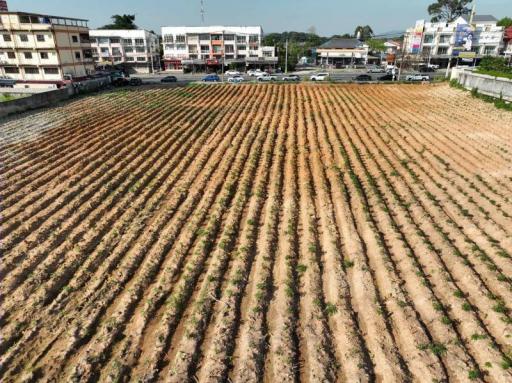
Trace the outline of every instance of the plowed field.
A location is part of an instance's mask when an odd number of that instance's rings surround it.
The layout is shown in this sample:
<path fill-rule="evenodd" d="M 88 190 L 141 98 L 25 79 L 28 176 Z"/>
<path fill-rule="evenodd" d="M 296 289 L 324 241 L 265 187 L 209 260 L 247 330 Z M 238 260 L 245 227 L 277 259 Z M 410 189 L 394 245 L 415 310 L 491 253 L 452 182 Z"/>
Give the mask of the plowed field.
<path fill-rule="evenodd" d="M 0 325 L 0 381 L 91 382 L 155 381 L 176 382 L 460 382 L 467 381 L 512 382 L 512 116 L 449 86 L 265 85 L 197 86 L 178 89 L 151 89 L 105 93 L 0 121 L 1 202 Z"/>

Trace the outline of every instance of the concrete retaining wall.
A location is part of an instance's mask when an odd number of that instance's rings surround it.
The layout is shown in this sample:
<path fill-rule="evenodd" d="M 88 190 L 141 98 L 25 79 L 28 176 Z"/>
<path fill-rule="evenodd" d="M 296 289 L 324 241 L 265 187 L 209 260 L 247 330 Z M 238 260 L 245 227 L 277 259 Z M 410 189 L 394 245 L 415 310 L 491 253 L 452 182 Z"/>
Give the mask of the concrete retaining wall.
<path fill-rule="evenodd" d="M 27 97 L 0 103 L 0 118 L 15 113 L 19 113 L 38 108 L 51 106 L 68 99 L 76 95 L 92 92 L 110 85 L 110 78 L 105 77 L 71 84 L 70 86 L 63 88 L 49 91 L 42 93 L 37 93 Z M 9 92 L 13 94 L 17 92 Z"/>
<path fill-rule="evenodd" d="M 451 79 L 457 80 L 460 85 L 469 90 L 477 88 L 479 93 L 498 98 L 502 97 L 505 100 L 512 101 L 512 80 L 510 79 L 493 77 L 494 76 L 485 75 L 462 69 L 453 69 Z"/>

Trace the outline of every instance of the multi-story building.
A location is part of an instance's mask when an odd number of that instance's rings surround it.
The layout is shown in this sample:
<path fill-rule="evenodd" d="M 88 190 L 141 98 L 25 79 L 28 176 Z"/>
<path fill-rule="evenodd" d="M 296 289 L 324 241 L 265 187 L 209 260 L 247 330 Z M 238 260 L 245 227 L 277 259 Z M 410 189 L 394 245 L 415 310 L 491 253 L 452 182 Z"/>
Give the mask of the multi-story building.
<path fill-rule="evenodd" d="M 339 67 L 354 65 L 363 65 L 368 63 L 369 47 L 359 40 L 354 38 L 334 38 L 321 45 L 317 50 L 317 59 L 320 65 L 325 65 Z"/>
<path fill-rule="evenodd" d="M 160 62 L 159 43 L 158 36 L 151 32 L 144 30 L 100 30 L 90 30 L 91 42 L 93 50 L 93 57 L 98 65 L 109 65 L 122 67 L 129 73 L 152 73 L 160 70 Z"/>
<path fill-rule="evenodd" d="M 0 12 L 8 12 L 8 8 L 7 1 L 5 0 L 0 0 Z"/>
<path fill-rule="evenodd" d="M 512 58 L 512 27 L 509 27 L 505 29 L 504 36 L 504 42 L 505 48 L 504 53 L 508 58 Z"/>
<path fill-rule="evenodd" d="M 92 56 L 87 20 L 20 12 L 1 12 L 0 17 L 0 75 L 8 76 L 29 87 L 54 87 L 62 84 L 65 80 L 82 78 L 94 71 L 94 64 Z"/>
<path fill-rule="evenodd" d="M 422 20 L 416 21 L 416 27 L 408 29 L 406 35 L 406 54 L 419 55 L 442 66 L 446 66 L 451 58 L 460 57 L 477 61 L 485 56 L 497 56 L 503 52 L 504 45 L 503 40 L 504 28 L 496 25 L 498 20 L 492 15 L 474 15 L 472 19 L 468 16 L 462 16 L 450 23 L 442 22 L 426 22 Z M 464 46 L 459 46 L 462 39 Z"/>
<path fill-rule="evenodd" d="M 180 69 L 189 70 L 193 68 L 197 70 L 217 70 L 223 65 L 233 67 L 238 69 L 275 67 L 278 61 L 274 47 L 263 46 L 263 31 L 261 27 L 249 27 L 210 26 L 206 27 L 162 27 L 164 58 L 165 70 Z"/>

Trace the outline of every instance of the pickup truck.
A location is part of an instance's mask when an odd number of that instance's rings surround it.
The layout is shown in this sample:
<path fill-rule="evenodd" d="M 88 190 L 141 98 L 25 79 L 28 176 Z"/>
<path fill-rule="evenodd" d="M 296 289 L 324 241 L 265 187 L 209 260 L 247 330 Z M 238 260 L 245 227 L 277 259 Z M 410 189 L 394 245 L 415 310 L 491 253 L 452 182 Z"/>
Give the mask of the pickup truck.
<path fill-rule="evenodd" d="M 278 80 L 277 76 L 268 74 L 269 73 L 263 73 L 257 76 L 257 81 L 260 82 L 265 82 L 276 81 Z"/>
<path fill-rule="evenodd" d="M 311 81 L 325 81 L 329 79 L 329 73 L 316 73 L 318 74 L 313 74 L 310 78 Z"/>
<path fill-rule="evenodd" d="M 430 81 L 430 76 L 417 73 L 415 74 L 407 75 L 405 79 L 407 81 Z"/>

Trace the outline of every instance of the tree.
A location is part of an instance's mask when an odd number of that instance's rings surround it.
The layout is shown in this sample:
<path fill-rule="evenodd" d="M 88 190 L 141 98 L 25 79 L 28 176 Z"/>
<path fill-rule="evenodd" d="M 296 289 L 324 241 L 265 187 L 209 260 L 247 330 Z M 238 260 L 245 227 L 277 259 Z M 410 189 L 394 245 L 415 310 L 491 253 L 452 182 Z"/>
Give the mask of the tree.
<path fill-rule="evenodd" d="M 357 26 L 353 35 L 357 38 L 361 40 L 367 40 L 371 38 L 374 34 L 372 28 L 368 25 L 364 26 Z"/>
<path fill-rule="evenodd" d="M 437 0 L 435 3 L 431 4 L 428 8 L 429 15 L 432 16 L 430 21 L 434 22 L 445 21 L 450 22 L 454 20 L 460 16 L 469 14 L 471 12 L 468 6 L 473 0 Z"/>
<path fill-rule="evenodd" d="M 505 17 L 498 21 L 497 25 L 505 28 L 512 27 L 512 18 L 508 17 Z"/>
<path fill-rule="evenodd" d="M 378 52 L 384 52 L 386 49 L 385 44 L 385 40 L 379 39 L 371 39 L 367 41 L 366 42 L 371 50 L 369 51 Z"/>
<path fill-rule="evenodd" d="M 137 25 L 134 23 L 135 19 L 135 15 L 130 15 L 125 14 L 121 15 L 114 15 L 110 18 L 114 21 L 113 22 L 112 24 L 108 24 L 98 29 L 109 29 L 122 30 L 127 29 L 129 30 L 138 29 Z"/>

